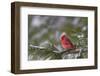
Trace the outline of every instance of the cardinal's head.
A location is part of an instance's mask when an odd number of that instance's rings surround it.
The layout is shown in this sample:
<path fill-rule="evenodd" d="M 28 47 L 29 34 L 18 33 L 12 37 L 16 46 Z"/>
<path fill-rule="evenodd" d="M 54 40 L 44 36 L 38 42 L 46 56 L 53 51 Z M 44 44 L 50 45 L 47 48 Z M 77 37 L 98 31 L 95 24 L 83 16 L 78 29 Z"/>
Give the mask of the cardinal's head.
<path fill-rule="evenodd" d="M 65 32 L 63 32 L 60 37 L 61 44 L 64 49 L 71 49 L 75 48 L 75 47 L 68 36 Z"/>

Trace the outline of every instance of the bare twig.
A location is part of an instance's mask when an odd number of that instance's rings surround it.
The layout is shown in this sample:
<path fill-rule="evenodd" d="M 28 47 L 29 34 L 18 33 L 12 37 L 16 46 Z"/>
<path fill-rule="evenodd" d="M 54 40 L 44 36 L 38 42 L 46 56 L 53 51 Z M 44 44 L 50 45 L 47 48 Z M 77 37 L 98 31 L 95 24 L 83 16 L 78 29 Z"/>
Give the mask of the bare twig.
<path fill-rule="evenodd" d="M 65 54 L 74 53 L 79 53 L 80 51 L 80 49 L 68 49 L 60 53 L 62 54 L 67 53 Z"/>

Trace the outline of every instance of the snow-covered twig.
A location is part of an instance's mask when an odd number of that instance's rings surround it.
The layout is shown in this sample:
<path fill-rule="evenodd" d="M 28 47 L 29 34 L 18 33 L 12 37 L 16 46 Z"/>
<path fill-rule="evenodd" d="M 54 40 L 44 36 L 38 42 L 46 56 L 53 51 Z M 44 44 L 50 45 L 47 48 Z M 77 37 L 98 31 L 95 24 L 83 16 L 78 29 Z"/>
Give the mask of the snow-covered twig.
<path fill-rule="evenodd" d="M 29 46 L 32 48 L 44 49 L 45 49 L 45 47 L 35 46 L 31 44 Z"/>

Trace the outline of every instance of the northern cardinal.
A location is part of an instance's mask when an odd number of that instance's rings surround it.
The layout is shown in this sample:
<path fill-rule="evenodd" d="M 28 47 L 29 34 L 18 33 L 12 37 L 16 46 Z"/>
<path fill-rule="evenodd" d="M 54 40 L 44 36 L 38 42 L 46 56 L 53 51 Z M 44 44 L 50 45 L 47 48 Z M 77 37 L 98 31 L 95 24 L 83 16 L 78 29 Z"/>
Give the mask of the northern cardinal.
<path fill-rule="evenodd" d="M 64 49 L 75 49 L 75 47 L 71 41 L 68 37 L 65 32 L 63 32 L 60 37 L 61 44 Z"/>
<path fill-rule="evenodd" d="M 65 32 L 63 32 L 60 37 L 60 40 L 61 44 L 64 49 L 65 50 L 61 52 L 60 50 L 61 55 L 62 54 L 66 52 L 73 53 L 79 53 L 80 51 L 81 50 L 75 47 L 77 46 L 73 45 L 73 44 Z M 54 47 L 57 49 L 55 50 L 59 50 L 55 44 Z"/>

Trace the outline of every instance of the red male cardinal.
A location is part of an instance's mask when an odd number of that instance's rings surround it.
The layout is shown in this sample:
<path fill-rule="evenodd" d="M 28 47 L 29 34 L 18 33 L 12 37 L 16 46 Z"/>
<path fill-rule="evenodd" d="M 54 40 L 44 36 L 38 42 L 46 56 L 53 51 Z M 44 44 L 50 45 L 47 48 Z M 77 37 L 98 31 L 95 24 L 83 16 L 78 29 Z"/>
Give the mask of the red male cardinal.
<path fill-rule="evenodd" d="M 61 44 L 64 49 L 75 49 L 75 47 L 71 41 L 68 37 L 65 32 L 63 32 L 60 37 Z"/>

